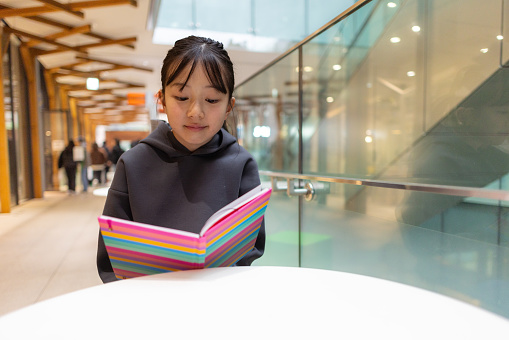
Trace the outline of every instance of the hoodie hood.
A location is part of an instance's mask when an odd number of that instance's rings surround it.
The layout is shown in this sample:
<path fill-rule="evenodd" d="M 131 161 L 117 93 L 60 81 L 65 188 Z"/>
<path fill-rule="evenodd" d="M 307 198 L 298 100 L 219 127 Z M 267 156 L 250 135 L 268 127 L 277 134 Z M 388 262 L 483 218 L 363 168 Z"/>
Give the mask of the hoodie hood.
<path fill-rule="evenodd" d="M 231 134 L 229 134 L 226 130 L 222 129 L 207 143 L 196 150 L 191 152 L 176 139 L 169 124 L 167 122 L 161 121 L 157 127 L 149 136 L 139 142 L 142 143 L 147 144 L 156 149 L 160 150 L 172 158 L 195 155 L 208 155 L 223 150 L 237 141 Z"/>

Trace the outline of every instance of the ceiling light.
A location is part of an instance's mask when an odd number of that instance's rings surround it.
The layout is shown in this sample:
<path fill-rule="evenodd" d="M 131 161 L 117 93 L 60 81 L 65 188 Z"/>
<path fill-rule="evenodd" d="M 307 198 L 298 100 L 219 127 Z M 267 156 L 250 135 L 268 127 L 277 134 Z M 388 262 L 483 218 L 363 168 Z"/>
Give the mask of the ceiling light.
<path fill-rule="evenodd" d="M 313 70 L 313 68 L 309 66 L 306 66 L 303 68 L 304 72 L 312 72 Z"/>
<path fill-rule="evenodd" d="M 371 143 L 373 140 L 374 139 L 370 136 L 366 136 L 365 138 L 365 142 L 367 143 Z"/>
<path fill-rule="evenodd" d="M 415 26 L 411 26 L 413 27 L 411 28 L 413 32 L 419 32 L 421 30 L 420 26 L 414 25 Z"/>
<path fill-rule="evenodd" d="M 398 7 L 396 6 L 398 5 L 394 2 L 388 2 L 387 5 L 387 7 L 392 8 Z"/>
<path fill-rule="evenodd" d="M 497 35 L 497 39 L 499 40 L 503 40 L 503 35 Z"/>
<path fill-rule="evenodd" d="M 408 71 L 407 74 L 408 77 L 412 77 L 416 75 L 417 74 L 413 71 Z"/>
<path fill-rule="evenodd" d="M 482 53 L 487 53 L 488 52 L 488 48 L 483 48 L 479 51 Z"/>
<path fill-rule="evenodd" d="M 99 79 L 97 78 L 87 78 L 86 82 L 86 86 L 87 90 L 98 90 L 99 88 Z"/>
<path fill-rule="evenodd" d="M 335 71 L 341 70 L 342 67 L 340 66 L 342 65 L 336 64 L 332 66 L 333 70 L 337 70 Z"/>
<path fill-rule="evenodd" d="M 392 37 L 391 39 L 390 37 L 390 42 L 393 43 L 398 43 L 402 40 L 401 39 L 400 37 Z"/>
<path fill-rule="evenodd" d="M 330 96 L 326 98 L 326 100 L 329 104 L 330 103 L 334 102 L 334 98 Z"/>

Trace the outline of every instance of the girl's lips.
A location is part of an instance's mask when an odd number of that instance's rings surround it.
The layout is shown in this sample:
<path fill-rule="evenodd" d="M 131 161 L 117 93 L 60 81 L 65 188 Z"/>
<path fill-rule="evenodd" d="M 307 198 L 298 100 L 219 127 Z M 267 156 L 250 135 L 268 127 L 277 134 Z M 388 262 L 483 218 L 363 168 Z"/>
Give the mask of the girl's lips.
<path fill-rule="evenodd" d="M 201 126 L 189 125 L 185 125 L 186 128 L 192 131 L 200 131 L 206 128 L 204 127 L 206 126 Z"/>

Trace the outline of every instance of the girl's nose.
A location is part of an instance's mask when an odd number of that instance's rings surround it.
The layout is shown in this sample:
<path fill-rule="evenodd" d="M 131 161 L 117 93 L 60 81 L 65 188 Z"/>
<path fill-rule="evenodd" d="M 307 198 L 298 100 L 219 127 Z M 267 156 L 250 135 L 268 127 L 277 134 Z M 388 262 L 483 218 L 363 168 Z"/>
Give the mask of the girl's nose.
<path fill-rule="evenodd" d="M 196 101 L 192 103 L 191 102 L 187 115 L 190 118 L 195 118 L 200 119 L 204 117 L 204 113 L 200 104 Z"/>

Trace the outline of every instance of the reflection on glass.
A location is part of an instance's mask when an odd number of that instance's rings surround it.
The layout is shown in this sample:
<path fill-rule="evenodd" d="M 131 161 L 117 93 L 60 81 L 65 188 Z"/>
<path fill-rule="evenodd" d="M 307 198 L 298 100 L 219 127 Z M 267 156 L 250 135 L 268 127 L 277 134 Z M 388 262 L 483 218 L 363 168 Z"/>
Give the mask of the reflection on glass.
<path fill-rule="evenodd" d="M 505 143 L 509 134 L 509 70 L 501 69 L 424 137 L 413 148 L 409 157 L 410 171 L 410 180 L 414 182 L 475 187 L 486 187 L 495 183 L 495 189 L 508 189 L 501 186 L 501 179 L 509 173 L 509 153 Z M 463 198 L 441 195 L 430 200 L 428 195 L 416 191 L 408 194 L 401 207 L 399 216 L 401 221 L 413 225 L 422 225 L 426 223 L 435 229 L 438 222 L 435 217 L 455 206 L 459 209 L 460 203 L 464 208 Z M 498 215 L 496 211 L 492 216 L 496 219 Z"/>
<path fill-rule="evenodd" d="M 300 47 L 302 54 L 302 70 L 297 68 L 297 50 L 236 90 L 240 98 L 250 99 L 242 112 L 244 119 L 238 126 L 246 148 L 256 154 L 264 170 L 299 172 L 293 157 L 301 152 L 304 173 L 399 183 L 411 182 L 428 185 L 453 186 L 509 190 L 509 73 L 499 65 L 502 52 L 499 38 L 501 2 L 481 2 L 473 0 L 421 1 L 406 1 L 372 1 Z M 287 203 L 273 210 L 277 220 L 296 224 L 290 232 L 299 231 L 301 266 L 347 271 L 384 278 L 418 286 L 455 297 L 509 317 L 509 202 L 466 197 L 334 183 L 327 194 L 320 194 L 311 202 L 302 202 L 299 211 L 298 198 L 284 196 Z M 302 94 L 302 150 L 298 149 L 292 130 L 298 127 L 298 94 Z M 267 130 L 270 126 L 270 139 L 276 134 L 277 138 L 264 145 L 258 141 Z M 467 21 L 456 21 L 458 9 L 470 15 Z M 297 72 L 301 72 L 303 83 L 301 89 L 297 85 Z M 301 216 L 300 220 L 290 220 L 287 216 Z"/>
<path fill-rule="evenodd" d="M 265 170 L 293 172 L 298 171 L 298 141 L 299 137 L 298 118 L 298 72 L 295 71 L 298 66 L 298 53 L 292 53 L 288 57 L 274 65 L 269 72 L 262 73 L 254 79 L 237 89 L 235 93 L 236 103 L 235 107 L 238 141 L 253 154 L 258 163 L 260 169 Z"/>

